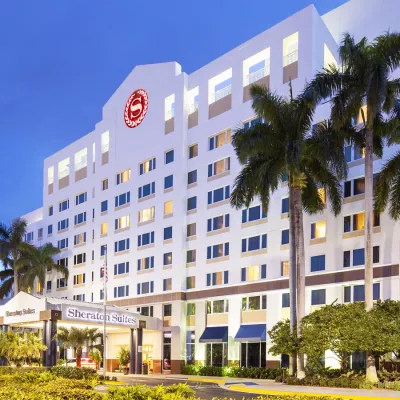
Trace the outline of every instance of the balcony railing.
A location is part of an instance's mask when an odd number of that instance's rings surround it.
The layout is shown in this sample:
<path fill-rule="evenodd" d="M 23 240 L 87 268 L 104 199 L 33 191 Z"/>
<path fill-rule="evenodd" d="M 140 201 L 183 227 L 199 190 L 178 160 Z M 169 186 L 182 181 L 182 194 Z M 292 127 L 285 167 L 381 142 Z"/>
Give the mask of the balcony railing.
<path fill-rule="evenodd" d="M 60 170 L 59 169 L 58 179 L 61 179 L 69 175 L 69 167 L 67 167 Z"/>
<path fill-rule="evenodd" d="M 87 157 L 82 157 L 80 161 L 75 164 L 75 171 L 77 171 L 83 168 L 87 167 Z"/>
<path fill-rule="evenodd" d="M 109 143 L 104 143 L 103 145 L 102 143 L 101 150 L 102 154 L 103 154 L 109 151 Z"/>
<path fill-rule="evenodd" d="M 198 103 L 194 103 L 194 104 L 189 105 L 188 113 L 191 114 L 197 111 L 198 109 Z"/>
<path fill-rule="evenodd" d="M 174 108 L 169 109 L 166 113 L 166 120 L 168 120 L 174 118 L 175 113 Z"/>
<path fill-rule="evenodd" d="M 270 67 L 271 66 L 267 65 L 258 70 L 253 72 L 246 76 L 245 81 L 245 86 L 247 86 L 257 81 L 270 74 Z"/>
<path fill-rule="evenodd" d="M 297 61 L 298 61 L 298 50 L 296 50 L 284 56 L 283 61 L 283 65 L 284 67 L 293 63 Z"/>
<path fill-rule="evenodd" d="M 232 93 L 232 86 L 231 84 L 214 92 L 212 99 L 212 102 L 215 102 L 227 96 Z"/>

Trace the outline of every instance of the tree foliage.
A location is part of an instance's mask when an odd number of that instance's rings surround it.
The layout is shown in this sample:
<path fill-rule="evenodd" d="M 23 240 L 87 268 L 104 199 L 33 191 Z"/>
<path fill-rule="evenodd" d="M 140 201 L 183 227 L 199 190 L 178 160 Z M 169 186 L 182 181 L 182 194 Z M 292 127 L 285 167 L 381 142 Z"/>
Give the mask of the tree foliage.
<path fill-rule="evenodd" d="M 276 324 L 273 327 L 268 333 L 272 343 L 272 345 L 269 349 L 269 353 L 275 356 L 283 354 L 294 354 L 298 352 L 299 348 L 299 342 L 297 337 L 297 333 L 296 329 L 291 333 L 290 325 L 290 321 L 287 319 L 280 321 Z"/>

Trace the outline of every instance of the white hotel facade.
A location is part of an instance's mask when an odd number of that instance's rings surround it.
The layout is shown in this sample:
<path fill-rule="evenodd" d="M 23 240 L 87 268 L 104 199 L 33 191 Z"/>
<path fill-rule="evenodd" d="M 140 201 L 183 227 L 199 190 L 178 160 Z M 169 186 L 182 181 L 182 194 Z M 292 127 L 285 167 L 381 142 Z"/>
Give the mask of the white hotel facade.
<path fill-rule="evenodd" d="M 27 240 L 38 246 L 50 241 L 61 249 L 58 262 L 67 264 L 71 275 L 67 282 L 55 273 L 47 275 L 46 295 L 94 303 L 102 302 L 104 250 L 107 246 L 108 274 L 108 302 L 128 310 L 161 319 L 160 329 L 143 337 L 143 359 L 154 373 L 178 372 L 184 362 L 218 365 L 278 366 L 281 360 L 268 354 L 269 341 L 266 331 L 280 320 L 289 316 L 288 291 L 288 189 L 284 182 L 272 197 L 267 216 L 263 213 L 257 200 L 249 210 L 234 210 L 229 203 L 229 194 L 240 167 L 229 140 L 235 128 L 254 119 L 248 86 L 256 81 L 285 96 L 289 95 L 288 82 L 290 78 L 296 95 L 314 73 L 337 58 L 337 48 L 343 32 L 348 31 L 358 39 L 365 35 L 371 39 L 387 30 L 400 30 L 400 11 L 396 0 L 352 0 L 322 16 L 311 5 L 189 75 L 175 62 L 137 66 L 104 106 L 102 119 L 90 133 L 44 160 L 43 207 L 24 216 L 29 222 Z M 342 215 L 335 218 L 327 208 L 322 214 L 304 217 L 306 248 L 306 312 L 336 300 L 340 302 L 363 300 L 364 246 L 363 215 L 364 205 L 363 184 L 364 166 L 362 153 L 348 147 L 349 182 L 345 183 L 345 196 Z M 399 275 L 399 226 L 384 212 L 376 222 L 373 234 L 375 298 L 400 300 Z M 148 94 L 147 114 L 136 128 L 128 127 L 123 118 L 128 98 L 139 88 Z M 109 369 L 117 367 L 116 354 L 121 344 L 129 344 L 129 334 L 111 336 L 108 347 Z M 329 116 L 328 104 L 318 108 L 315 123 Z M 381 165 L 396 149 L 385 149 L 383 160 L 375 160 L 374 171 L 379 171 Z M 338 365 L 333 355 L 326 354 L 326 365 Z"/>

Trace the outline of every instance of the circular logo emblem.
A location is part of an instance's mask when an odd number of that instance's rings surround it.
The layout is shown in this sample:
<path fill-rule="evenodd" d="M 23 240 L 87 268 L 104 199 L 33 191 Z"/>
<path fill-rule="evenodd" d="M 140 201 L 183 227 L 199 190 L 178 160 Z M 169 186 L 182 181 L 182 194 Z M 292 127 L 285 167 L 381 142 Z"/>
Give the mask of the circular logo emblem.
<path fill-rule="evenodd" d="M 148 106 L 148 96 L 147 92 L 143 89 L 139 89 L 134 92 L 130 96 L 127 101 L 124 112 L 124 120 L 126 125 L 130 128 L 134 128 L 138 126 L 143 120 L 147 112 Z"/>

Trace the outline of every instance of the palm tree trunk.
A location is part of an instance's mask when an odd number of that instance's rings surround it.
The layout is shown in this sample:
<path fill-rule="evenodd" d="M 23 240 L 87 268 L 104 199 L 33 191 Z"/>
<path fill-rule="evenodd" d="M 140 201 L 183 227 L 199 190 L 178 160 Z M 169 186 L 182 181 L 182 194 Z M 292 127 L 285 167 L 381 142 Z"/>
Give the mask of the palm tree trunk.
<path fill-rule="evenodd" d="M 77 347 L 76 352 L 76 361 L 77 367 L 81 367 L 82 350 L 82 347 Z"/>
<path fill-rule="evenodd" d="M 297 300 L 297 334 L 300 339 L 302 331 L 301 328 L 301 322 L 305 314 L 305 262 L 304 239 L 303 216 L 302 208 L 301 189 L 299 185 L 294 188 L 294 211 L 295 215 L 294 219 L 295 229 L 296 251 L 296 264 L 297 278 L 296 282 Z M 304 379 L 305 375 L 304 353 L 298 352 L 297 359 L 297 379 Z"/>
<path fill-rule="evenodd" d="M 367 127 L 366 136 L 365 163 L 365 296 L 366 310 L 369 311 L 373 308 L 373 261 L 372 257 L 373 249 L 372 237 L 373 227 L 373 130 Z M 367 361 L 366 376 L 367 380 L 374 382 L 378 381 L 375 363 L 375 359 L 372 353 L 367 352 Z"/>
<path fill-rule="evenodd" d="M 18 283 L 19 274 L 18 272 L 15 263 L 16 265 L 17 256 L 16 252 L 13 252 L 12 256 L 13 256 L 14 280 L 14 289 L 13 296 L 16 296 L 19 292 L 19 281 Z"/>
<path fill-rule="evenodd" d="M 295 231 L 295 220 L 293 186 L 291 182 L 289 184 L 289 219 L 290 227 L 289 231 L 290 235 L 290 249 L 289 272 L 289 279 L 290 301 L 290 328 L 292 333 L 296 330 L 297 317 L 297 298 L 296 283 L 297 279 L 296 266 L 296 254 Z M 289 373 L 292 377 L 296 372 L 297 367 L 296 362 L 296 354 L 290 354 L 289 357 Z"/>

